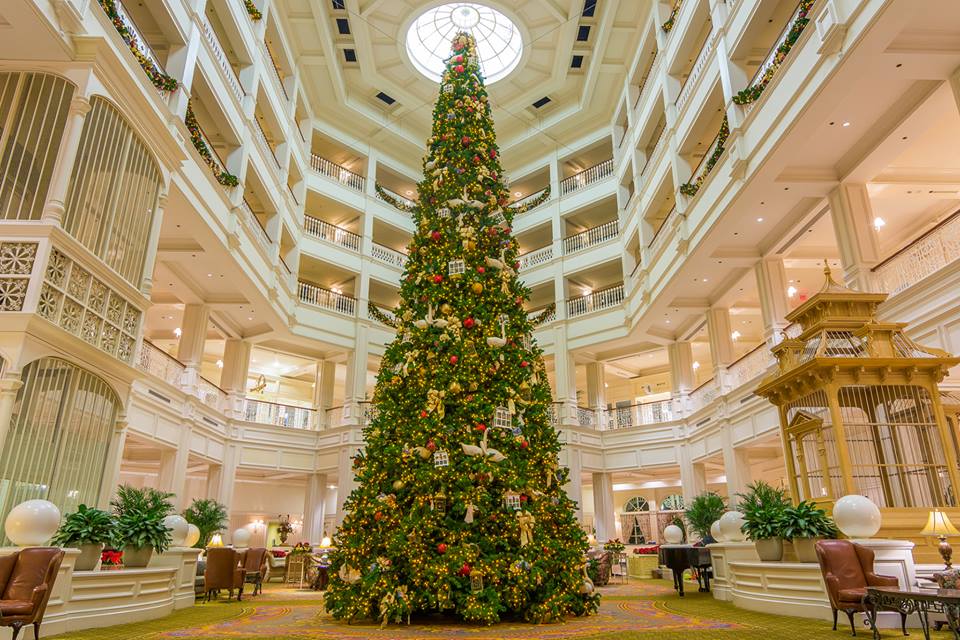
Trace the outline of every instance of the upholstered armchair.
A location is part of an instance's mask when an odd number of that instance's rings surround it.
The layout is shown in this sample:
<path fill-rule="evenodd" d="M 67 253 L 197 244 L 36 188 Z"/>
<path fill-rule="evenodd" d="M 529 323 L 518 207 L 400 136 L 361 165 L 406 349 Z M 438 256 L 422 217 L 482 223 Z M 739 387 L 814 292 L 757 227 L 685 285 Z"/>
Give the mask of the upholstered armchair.
<path fill-rule="evenodd" d="M 856 636 L 854 613 L 866 611 L 864 600 L 868 586 L 887 586 L 896 587 L 899 583 L 896 577 L 877 575 L 874 571 L 874 552 L 869 548 L 844 540 L 823 540 L 816 543 L 816 552 L 833 613 L 833 630 L 837 629 L 838 611 L 843 610 L 847 615 L 851 626 L 852 636 Z M 902 632 L 906 635 L 906 614 L 901 613 Z"/>
<path fill-rule="evenodd" d="M 210 600 L 211 593 L 218 593 L 222 590 L 228 590 L 229 598 L 233 598 L 233 591 L 237 589 L 237 599 L 241 602 L 245 578 L 246 570 L 240 565 L 242 554 L 230 547 L 213 547 L 207 549 L 206 566 L 204 574 L 204 589 L 206 600 Z"/>
<path fill-rule="evenodd" d="M 65 552 L 58 548 L 35 547 L 23 549 L 17 552 L 0 557 L 0 626 L 8 626 L 12 628 L 12 639 L 16 640 L 22 627 L 33 624 L 35 639 L 39 640 L 39 629 Z"/>
<path fill-rule="evenodd" d="M 245 552 L 243 566 L 246 571 L 245 579 L 246 583 L 254 585 L 253 595 L 255 596 L 262 592 L 262 585 L 268 569 L 267 550 L 264 548 L 250 548 Z"/>

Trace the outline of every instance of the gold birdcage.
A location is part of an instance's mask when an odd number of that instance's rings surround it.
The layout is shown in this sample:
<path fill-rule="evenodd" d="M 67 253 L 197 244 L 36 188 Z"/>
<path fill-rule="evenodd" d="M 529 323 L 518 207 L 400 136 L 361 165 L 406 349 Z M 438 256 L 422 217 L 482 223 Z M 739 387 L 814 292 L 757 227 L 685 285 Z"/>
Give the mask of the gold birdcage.
<path fill-rule="evenodd" d="M 885 511 L 884 523 L 906 529 L 904 517 L 888 517 L 888 512 L 908 509 L 918 518 L 926 516 L 926 508 L 957 506 L 956 491 L 960 483 L 956 413 L 952 424 L 947 420 L 938 383 L 960 360 L 941 350 L 920 346 L 904 333 L 905 324 L 876 320 L 877 307 L 888 295 L 852 291 L 834 281 L 827 266 L 824 289 L 786 316 L 787 320 L 802 327 L 796 338 L 786 338 L 772 349 L 779 364 L 777 372 L 762 382 L 756 393 L 779 407 L 786 466 L 794 500 L 811 500 L 829 506 L 839 497 L 850 494 L 865 495 Z"/>

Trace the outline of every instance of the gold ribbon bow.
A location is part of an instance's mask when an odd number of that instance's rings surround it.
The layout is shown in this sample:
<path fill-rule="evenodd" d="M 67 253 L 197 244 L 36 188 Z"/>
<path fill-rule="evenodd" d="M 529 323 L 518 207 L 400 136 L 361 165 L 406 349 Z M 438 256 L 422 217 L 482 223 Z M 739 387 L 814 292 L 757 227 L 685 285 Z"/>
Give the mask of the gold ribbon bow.
<path fill-rule="evenodd" d="M 533 542 L 533 528 L 535 521 L 535 517 L 527 511 L 518 512 L 518 516 L 517 516 L 520 532 L 520 541 L 521 547 L 527 546 L 529 544 Z"/>
<path fill-rule="evenodd" d="M 445 415 L 445 407 L 444 403 L 445 391 L 429 390 L 427 398 L 427 412 L 436 412 L 439 418 L 443 418 Z"/>

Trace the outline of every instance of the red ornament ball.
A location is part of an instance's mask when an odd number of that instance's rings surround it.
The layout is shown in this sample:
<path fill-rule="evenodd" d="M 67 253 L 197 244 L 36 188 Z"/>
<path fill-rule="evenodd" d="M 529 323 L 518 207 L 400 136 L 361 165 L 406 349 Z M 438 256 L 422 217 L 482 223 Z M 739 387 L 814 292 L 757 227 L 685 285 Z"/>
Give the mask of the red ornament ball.
<path fill-rule="evenodd" d="M 471 141 L 470 137 L 466 136 L 463 136 L 461 140 L 461 141 L 464 146 L 469 145 Z"/>
<path fill-rule="evenodd" d="M 438 284 L 442 282 L 443 278 L 443 276 L 439 274 L 433 276 L 433 282 Z"/>
<path fill-rule="evenodd" d="M 434 241 L 437 241 L 441 239 L 442 235 L 439 231 L 435 230 L 431 232 L 431 236 Z"/>
<path fill-rule="evenodd" d="M 464 563 L 460 570 L 459 571 L 459 575 L 464 576 L 469 576 L 471 572 L 472 568 L 468 563 Z"/>
<path fill-rule="evenodd" d="M 496 150 L 492 149 L 490 151 L 490 157 L 492 158 L 496 158 L 497 154 Z"/>
<path fill-rule="evenodd" d="M 436 444 L 433 440 L 429 440 L 426 445 L 426 448 L 432 452 L 436 450 L 437 449 L 437 445 Z"/>
<path fill-rule="evenodd" d="M 458 360 L 458 356 L 454 355 L 451 355 L 449 359 L 450 364 L 454 365 L 457 364 Z"/>
<path fill-rule="evenodd" d="M 521 361 L 520 366 L 524 368 L 528 366 L 529 366 L 529 364 L 528 362 L 524 360 L 525 361 Z"/>
<path fill-rule="evenodd" d="M 420 417 L 422 418 L 426 418 L 428 414 L 428 412 L 424 410 L 423 409 L 420 413 Z"/>
<path fill-rule="evenodd" d="M 439 543 L 437 546 L 437 552 L 442 555 L 446 553 L 447 549 L 447 545 L 444 543 Z"/>
<path fill-rule="evenodd" d="M 457 55 L 455 58 L 455 62 L 460 63 L 464 62 L 463 61 L 463 56 L 461 55 Z"/>
<path fill-rule="evenodd" d="M 528 496 L 524 494 L 521 494 L 520 497 L 520 501 L 524 503 L 528 501 Z"/>
<path fill-rule="evenodd" d="M 527 449 L 529 445 L 528 441 L 526 440 L 524 440 L 520 442 L 521 449 Z"/>
<path fill-rule="evenodd" d="M 465 68 L 464 67 L 463 65 L 458 65 L 453 68 L 459 73 L 463 73 Z"/>
<path fill-rule="evenodd" d="M 374 513 L 374 517 L 375 521 L 379 521 L 378 522 L 382 520 L 384 516 L 383 516 L 382 512 L 378 511 Z"/>
<path fill-rule="evenodd" d="M 468 329 L 472 328 L 475 326 L 475 322 L 473 318 L 471 317 L 467 317 L 463 322 L 464 327 Z"/>
<path fill-rule="evenodd" d="M 480 266 L 478 267 L 477 268 L 477 272 L 481 274 L 485 273 L 485 268 L 486 267 Z"/>
<path fill-rule="evenodd" d="M 475 430 L 481 432 L 485 431 L 487 427 L 484 423 L 480 423 L 476 425 Z"/>

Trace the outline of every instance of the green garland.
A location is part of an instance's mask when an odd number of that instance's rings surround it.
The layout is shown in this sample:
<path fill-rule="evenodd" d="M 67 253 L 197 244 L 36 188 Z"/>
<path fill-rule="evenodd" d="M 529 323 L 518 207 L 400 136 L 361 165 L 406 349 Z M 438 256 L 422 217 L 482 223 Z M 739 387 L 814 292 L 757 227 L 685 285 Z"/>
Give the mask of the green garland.
<path fill-rule="evenodd" d="M 548 200 L 551 194 L 551 189 L 549 184 L 538 197 L 523 205 L 518 207 L 507 206 L 514 216 L 520 215 L 539 206 Z"/>
<path fill-rule="evenodd" d="M 725 143 L 729 135 L 729 128 L 727 118 L 724 116 L 717 138 L 717 143 L 713 151 L 707 160 L 704 166 L 704 170 L 696 177 L 695 181 L 682 184 L 679 189 L 681 194 L 690 197 L 694 196 L 699 190 L 704 180 L 710 173 L 722 155 L 725 149 Z"/>
<path fill-rule="evenodd" d="M 809 22 L 808 14 L 815 0 L 801 0 L 797 17 L 793 23 L 784 40 L 777 48 L 772 61 L 764 70 L 757 81 L 739 92 L 732 98 L 733 102 L 739 105 L 745 105 L 756 101 L 774 76 Z"/>
<path fill-rule="evenodd" d="M 252 0 L 244 0 L 245 7 L 252 20 L 257 21 L 262 20 L 262 14 L 255 5 Z"/>
<path fill-rule="evenodd" d="M 556 303 L 552 303 L 542 310 L 543 311 L 533 318 L 530 321 L 534 327 L 536 327 L 546 322 L 549 317 L 555 313 L 556 307 Z"/>
<path fill-rule="evenodd" d="M 236 176 L 221 168 L 214 158 L 212 152 L 204 140 L 202 134 L 200 127 L 192 108 L 192 104 L 188 101 L 187 109 L 184 121 L 187 128 L 190 133 L 191 141 L 205 163 L 211 168 L 218 183 L 224 186 L 231 187 L 238 186 L 239 180 Z"/>
<path fill-rule="evenodd" d="M 368 307 L 369 314 L 377 321 L 390 327 L 396 327 L 396 323 L 395 320 L 386 315 L 378 306 L 369 302 Z"/>
<path fill-rule="evenodd" d="M 680 7 L 682 3 L 682 0 L 676 0 L 672 8 L 669 16 L 667 20 L 661 25 L 664 32 L 669 33 L 672 29 L 675 23 L 675 19 Z"/>
<path fill-rule="evenodd" d="M 129 29 L 117 10 L 115 0 L 97 0 L 111 20 L 114 26 L 137 60 L 154 86 L 161 91 L 171 92 L 176 90 L 179 85 L 178 81 L 158 68 L 156 64 L 139 49 L 137 39 Z"/>
<path fill-rule="evenodd" d="M 392 206 L 402 211 L 409 213 L 413 213 L 416 207 L 411 207 L 403 203 L 385 191 L 380 185 L 375 183 L 375 191 L 383 200 Z"/>

